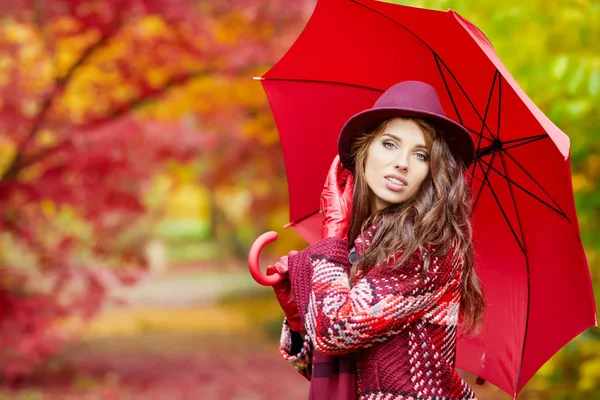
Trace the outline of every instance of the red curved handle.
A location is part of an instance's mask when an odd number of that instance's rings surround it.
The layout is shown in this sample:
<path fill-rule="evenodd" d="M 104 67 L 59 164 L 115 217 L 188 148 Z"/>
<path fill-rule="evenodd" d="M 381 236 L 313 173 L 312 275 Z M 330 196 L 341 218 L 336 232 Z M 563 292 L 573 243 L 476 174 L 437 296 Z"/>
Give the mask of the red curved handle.
<path fill-rule="evenodd" d="M 254 280 L 258 283 L 265 286 L 272 286 L 282 281 L 284 278 L 281 274 L 277 273 L 267 276 L 262 273 L 260 269 L 258 260 L 259 260 L 260 253 L 266 245 L 276 240 L 278 236 L 278 232 L 270 231 L 263 234 L 257 238 L 251 247 L 248 257 L 248 264 L 250 273 Z"/>

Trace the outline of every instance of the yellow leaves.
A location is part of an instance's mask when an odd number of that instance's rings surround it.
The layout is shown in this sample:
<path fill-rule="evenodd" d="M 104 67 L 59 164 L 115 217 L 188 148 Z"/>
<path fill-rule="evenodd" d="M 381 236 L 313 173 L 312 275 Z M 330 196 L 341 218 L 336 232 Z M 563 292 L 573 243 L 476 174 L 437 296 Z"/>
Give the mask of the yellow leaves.
<path fill-rule="evenodd" d="M 38 30 L 35 27 L 17 23 L 13 21 L 6 21 L 0 27 L 0 37 L 14 44 L 16 54 L 7 53 L 5 54 L 0 54 L 0 85 L 4 85 L 8 82 L 8 78 L 11 70 L 17 68 L 22 78 L 19 83 L 28 91 L 36 91 L 43 90 L 46 86 L 51 78 L 49 74 L 47 54 L 44 41 Z"/>
<path fill-rule="evenodd" d="M 195 111 L 200 114 L 208 115 L 218 110 L 223 110 L 228 107 L 239 108 L 257 107 L 265 103 L 265 98 L 259 83 L 252 81 L 249 77 L 243 80 L 231 78 L 221 78 L 214 76 L 200 76 L 191 81 L 184 87 L 171 91 L 164 101 L 148 110 L 152 115 L 167 119 L 176 119 Z"/>
<path fill-rule="evenodd" d="M 4 25 L 3 35 L 9 42 L 16 43 L 22 43 L 35 41 L 35 37 L 33 28 L 29 25 L 12 22 L 9 22 Z"/>
<path fill-rule="evenodd" d="M 153 89 L 158 89 L 162 87 L 169 81 L 170 77 L 169 72 L 164 69 L 149 69 L 146 74 L 146 80 L 150 85 Z"/>
<path fill-rule="evenodd" d="M 174 78 L 209 67 L 216 68 L 218 56 L 201 57 L 180 45 L 181 35 L 189 46 L 205 53 L 216 45 L 208 35 L 199 35 L 185 25 L 171 26 L 158 15 L 150 15 L 127 23 L 97 49 L 75 70 L 60 98 L 54 102 L 57 112 L 76 124 L 83 124 L 88 120 L 102 117 L 140 97 L 142 88 L 160 89 Z M 91 27 L 83 27 L 75 18 L 63 16 L 50 20 L 41 33 L 37 26 L 8 22 L 2 25 L 3 35 L 18 43 L 20 56 L 16 66 L 12 55 L 0 55 L 0 85 L 8 80 L 12 69 L 18 68 L 26 92 L 45 94 L 51 90 L 57 79 L 64 78 L 87 50 L 101 39 L 101 30 Z M 146 104 L 143 111 L 161 119 L 172 120 L 192 112 L 211 113 L 231 107 L 233 111 L 247 107 L 262 107 L 266 100 L 259 83 L 251 80 L 252 71 L 247 76 L 240 80 L 210 76 L 198 79 L 181 89 L 169 90 L 168 98 L 155 105 Z M 226 12 L 210 22 L 220 42 L 229 43 L 254 36 L 259 29 L 251 24 L 251 17 L 241 12 Z M 267 144 L 277 140 L 276 132 L 265 129 L 265 122 L 257 119 L 244 128 L 246 137 L 259 137 Z M 93 14 L 101 19 L 105 18 L 107 6 L 100 1 L 88 3 L 79 12 L 83 15 Z M 23 111 L 28 117 L 36 116 L 41 101 L 24 100 Z"/>
<path fill-rule="evenodd" d="M 166 205 L 166 216 L 173 218 L 189 218 L 206 220 L 210 220 L 210 202 L 208 196 L 208 191 L 202 186 L 191 184 L 184 184 L 186 185 L 181 185 L 172 191 L 169 199 Z"/>
<path fill-rule="evenodd" d="M 192 166 L 188 165 L 177 164 L 173 163 L 169 168 L 169 171 L 177 183 L 184 184 L 196 183 L 197 179 L 197 172 Z"/>
<path fill-rule="evenodd" d="M 159 206 L 164 203 L 166 195 L 171 189 L 173 185 L 173 180 L 170 175 L 162 174 L 158 174 L 154 176 L 149 189 L 146 193 L 144 199 L 145 204 L 150 208 L 160 207 Z"/>
<path fill-rule="evenodd" d="M 58 36 L 62 36 L 70 34 L 75 33 L 81 29 L 81 25 L 79 21 L 69 16 L 63 16 L 57 16 L 53 18 L 49 25 L 48 30 L 49 34 Z"/>
<path fill-rule="evenodd" d="M 600 253 L 592 248 L 586 248 L 585 252 L 587 257 L 588 263 L 588 264 L 592 266 L 599 262 L 600 262 Z M 591 272 L 594 273 L 599 277 L 600 277 L 600 270 L 596 270 L 594 267 Z M 593 281 L 598 282 L 594 278 Z"/>
<path fill-rule="evenodd" d="M 579 390 L 586 391 L 595 389 L 600 378 L 600 362 L 591 360 L 593 361 L 584 362 L 580 367 L 580 371 L 582 375 L 577 384 L 577 387 Z"/>
<path fill-rule="evenodd" d="M 252 195 L 247 191 L 232 187 L 227 188 L 222 188 L 216 192 L 216 200 L 220 205 L 221 210 L 226 213 L 229 218 L 234 222 L 240 225 L 247 219 L 252 199 Z"/>
<path fill-rule="evenodd" d="M 27 45 L 21 46 L 19 50 L 19 56 L 20 62 L 30 65 L 37 61 L 42 55 L 44 50 L 41 42 L 37 41 L 32 41 L 27 43 Z"/>
<path fill-rule="evenodd" d="M 172 33 L 173 27 L 168 26 L 160 16 L 154 15 L 131 22 L 124 26 L 94 51 L 76 71 L 72 77 L 60 102 L 64 112 L 76 123 L 85 123 L 85 119 L 102 117 L 111 112 L 113 108 L 118 108 L 134 101 L 144 94 L 140 92 L 147 86 L 160 91 L 172 79 L 197 70 L 204 61 L 193 55 L 186 53 Z M 98 30 L 88 32 L 59 40 L 57 60 L 60 77 L 64 75 L 73 64 L 79 60 L 86 50 L 100 39 Z M 157 110 L 159 115 L 167 117 L 177 112 L 164 112 L 162 103 Z M 179 100 L 166 105 L 167 111 L 171 106 L 176 110 L 181 106 Z M 193 103 L 185 103 L 188 110 Z"/>
<path fill-rule="evenodd" d="M 248 22 L 244 15 L 240 12 L 231 12 L 226 14 L 221 18 L 215 21 L 214 31 L 215 39 L 218 42 L 224 44 L 234 44 L 242 35 L 250 30 Z"/>
<path fill-rule="evenodd" d="M 273 122 L 272 116 L 266 113 L 262 113 L 245 123 L 242 128 L 242 136 L 247 139 L 256 138 L 264 145 L 268 146 L 279 142 L 279 134 Z"/>
<path fill-rule="evenodd" d="M 119 103 L 125 103 L 130 102 L 139 97 L 139 91 L 137 87 L 131 84 L 123 83 L 114 88 L 112 92 L 113 98 Z"/>
<path fill-rule="evenodd" d="M 39 131 L 36 137 L 36 139 L 38 143 L 41 147 L 48 147 L 52 146 L 58 142 L 56 135 L 53 131 L 46 129 L 44 129 Z"/>
<path fill-rule="evenodd" d="M 231 88 L 231 95 L 238 101 L 242 102 L 249 107 L 258 107 L 264 104 L 266 99 L 262 88 L 259 82 L 252 80 L 249 75 L 247 78 L 242 78 L 241 80 L 237 80 Z"/>
<path fill-rule="evenodd" d="M 595 188 L 595 184 L 600 176 L 600 156 L 596 154 L 590 154 L 587 159 L 583 167 L 582 172 L 574 173 L 572 177 L 573 187 L 575 192 L 592 192 Z"/>
<path fill-rule="evenodd" d="M 95 43 L 99 41 L 101 37 L 101 33 L 97 30 L 90 29 L 79 35 L 62 39 L 56 43 L 56 56 L 55 63 L 57 71 L 56 76 L 61 78 L 64 77 L 81 56 L 84 51 Z"/>
<path fill-rule="evenodd" d="M 143 19 L 138 23 L 126 26 L 100 47 L 96 49 L 86 62 L 78 67 L 76 73 L 71 77 L 66 91 L 61 100 L 61 104 L 68 115 L 76 123 L 84 123 L 87 116 L 100 117 L 107 114 L 114 105 L 125 104 L 134 100 L 140 96 L 137 80 L 143 77 L 152 87 L 158 88 L 164 85 L 171 77 L 169 71 L 153 68 L 149 65 L 151 59 L 143 54 L 136 55 L 134 64 L 130 62 L 132 70 L 125 75 L 116 62 L 130 59 L 135 52 L 132 38 L 142 32 L 144 36 L 152 36 L 162 35 L 166 31 L 166 27 L 159 16 L 150 16 Z M 57 63 L 58 76 L 62 77 L 81 57 L 85 51 L 100 40 L 101 34 L 98 30 L 89 30 L 84 33 L 62 39 L 57 44 Z M 69 24 L 64 20 L 61 24 Z"/>
<path fill-rule="evenodd" d="M 103 115 L 109 110 L 110 106 L 106 95 L 110 96 L 118 101 L 130 101 L 138 96 L 137 88 L 131 84 L 123 81 L 118 72 L 110 68 L 102 68 L 98 65 L 92 64 L 78 68 L 78 73 L 74 76 L 61 100 L 62 105 L 66 110 L 73 121 L 77 123 L 83 123 L 86 115 L 90 112 L 97 115 Z M 107 91 L 104 96 L 99 96 L 98 91 L 100 87 L 112 87 L 113 91 Z"/>
<path fill-rule="evenodd" d="M 62 104 L 65 108 L 71 120 L 76 123 L 79 124 L 84 122 L 87 112 L 92 108 L 98 108 L 99 102 L 94 102 L 94 97 L 92 92 L 88 90 L 77 91 L 76 89 L 77 85 L 71 85 L 69 91 L 68 89 L 62 99 Z"/>
<path fill-rule="evenodd" d="M 283 229 L 283 228 L 289 221 L 289 209 L 286 207 L 278 210 L 270 215 L 268 222 L 269 229 L 276 230 L 279 234 L 277 241 L 269 245 L 270 246 L 269 251 L 273 254 L 279 256 L 287 254 L 291 250 L 300 250 L 306 247 L 306 242 L 290 227 Z"/>
<path fill-rule="evenodd" d="M 57 212 L 56 204 L 49 200 L 44 200 L 40 202 L 40 206 L 42 213 L 47 217 L 52 217 L 56 216 Z"/>
<path fill-rule="evenodd" d="M 210 112 L 216 105 L 216 98 L 221 93 L 225 85 L 212 77 L 200 77 L 202 78 L 196 79 L 187 86 L 184 93 L 179 92 L 184 101 L 178 114 L 184 114 L 192 110 L 196 110 L 200 112 Z M 187 107 L 183 108 L 185 104 Z M 186 98 L 189 101 L 185 101 Z"/>
<path fill-rule="evenodd" d="M 139 25 L 139 29 L 149 37 L 154 38 L 166 37 L 170 36 L 170 32 L 169 28 L 166 24 L 163 19 L 158 16 L 155 15 L 151 16 L 147 16 L 140 21 Z"/>
<path fill-rule="evenodd" d="M 4 55 L 0 54 L 0 79 L 7 79 L 9 70 L 13 67 L 15 61 L 12 57 L 8 55 Z M 3 84 L 5 82 L 1 81 L 0 80 L 0 84 Z"/>
<path fill-rule="evenodd" d="M 556 361 L 552 359 L 551 359 L 545 363 L 536 373 L 537 378 L 543 377 L 541 378 L 548 378 L 552 376 L 556 370 Z"/>
<path fill-rule="evenodd" d="M 61 325 L 62 330 L 68 333 L 83 332 L 84 338 L 125 337 L 134 336 L 147 332 L 200 333 L 241 333 L 253 331 L 253 322 L 241 312 L 221 307 L 204 307 L 193 309 L 159 309 L 127 310 L 107 312 L 96 318 L 87 326 L 82 321 L 75 319 L 65 320 Z"/>
<path fill-rule="evenodd" d="M 16 154 L 16 147 L 15 143 L 11 141 L 4 135 L 0 135 L 0 173 L 2 173 L 7 169 L 14 158 Z"/>
<path fill-rule="evenodd" d="M 173 165 L 169 167 L 168 174 L 162 174 L 155 177 L 153 181 L 152 186 L 146 197 L 146 203 L 151 207 L 160 207 L 164 209 L 166 219 L 183 219 L 210 220 L 211 208 L 209 191 L 203 186 L 198 184 L 196 180 L 196 172 L 192 166 L 182 165 Z"/>
<path fill-rule="evenodd" d="M 257 38 L 268 40 L 275 35 L 276 30 L 275 29 L 272 25 L 260 25 L 255 28 L 254 33 Z"/>
<path fill-rule="evenodd" d="M 24 245 L 18 237 L 7 232 L 0 232 L 0 263 L 6 268 L 5 272 L 9 272 L 10 268 L 15 268 L 22 272 L 30 272 L 35 270 L 39 265 L 39 258 L 37 254 L 27 250 L 28 246 Z M 16 274 L 5 273 L 5 276 L 0 284 L 1 288 L 17 291 L 23 289 L 23 284 L 18 275 Z"/>
<path fill-rule="evenodd" d="M 583 341 L 580 345 L 581 355 L 587 359 L 583 362 L 582 362 L 579 368 L 580 377 L 577 383 L 577 387 L 579 390 L 586 391 L 595 389 L 599 387 L 600 377 L 600 343 L 596 341 Z"/>
<path fill-rule="evenodd" d="M 595 358 L 600 357 L 600 342 L 588 340 L 581 340 L 579 343 L 579 350 L 583 358 Z M 600 363 L 600 358 L 598 360 Z"/>
<path fill-rule="evenodd" d="M 198 113 L 207 115 L 218 110 L 223 110 L 229 107 L 234 109 L 239 108 L 249 109 L 262 107 L 266 103 L 266 98 L 260 84 L 252 80 L 249 76 L 241 78 L 221 78 L 217 76 L 205 76 L 196 78 L 183 88 L 174 91 L 169 98 L 158 106 L 154 107 L 153 112 L 165 118 L 176 118 L 194 111 Z M 253 127 L 248 127 L 251 132 Z"/>
<path fill-rule="evenodd" d="M 33 182 L 39 179 L 42 174 L 44 170 L 44 166 L 39 164 L 34 164 L 20 171 L 19 176 L 20 180 L 24 182 Z"/>
<path fill-rule="evenodd" d="M 72 90 L 68 90 L 65 94 L 62 99 L 63 106 L 67 109 L 69 114 L 72 121 L 76 123 L 83 123 L 86 110 L 90 107 L 91 101 L 86 102 L 86 97 Z M 91 100 L 88 96 L 87 98 Z"/>
<path fill-rule="evenodd" d="M 35 117 L 38 113 L 41 107 L 41 104 L 35 101 L 30 99 L 25 99 L 21 104 L 21 111 L 23 115 L 28 117 L 31 118 Z"/>
<path fill-rule="evenodd" d="M 584 191 L 588 191 L 592 186 L 591 182 L 590 182 L 584 174 L 580 173 L 573 174 L 572 179 L 572 180 L 574 192 Z"/>
<path fill-rule="evenodd" d="M 215 40 L 219 43 L 228 45 L 233 44 L 238 41 L 250 38 L 260 40 L 266 40 L 272 37 L 277 30 L 270 21 L 256 21 L 251 14 L 246 14 L 242 12 L 238 12 L 232 11 L 219 17 L 214 23 L 213 30 Z"/>
<path fill-rule="evenodd" d="M 90 60 L 89 65 L 102 66 L 101 70 L 111 74 L 117 74 L 114 76 L 118 76 L 116 69 L 111 64 L 117 59 L 131 55 L 132 50 L 129 44 L 126 40 L 114 40 L 114 39 L 104 44 L 102 49 L 94 53 Z M 145 62 L 145 57 L 138 56 L 135 60 L 140 63 Z"/>
<path fill-rule="evenodd" d="M 585 172 L 588 177 L 590 177 L 590 179 L 594 180 L 600 176 L 600 155 L 591 153 L 588 157 L 585 168 Z"/>

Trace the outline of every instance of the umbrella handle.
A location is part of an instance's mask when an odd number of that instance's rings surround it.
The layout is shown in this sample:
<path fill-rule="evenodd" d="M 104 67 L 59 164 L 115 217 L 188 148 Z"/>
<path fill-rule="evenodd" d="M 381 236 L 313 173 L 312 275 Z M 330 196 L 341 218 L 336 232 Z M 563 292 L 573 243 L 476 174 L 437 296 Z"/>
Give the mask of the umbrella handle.
<path fill-rule="evenodd" d="M 258 260 L 259 260 L 260 253 L 267 244 L 271 243 L 277 239 L 278 233 L 274 231 L 270 231 L 263 234 L 257 238 L 251 247 L 248 257 L 248 261 L 249 271 L 254 280 L 258 283 L 264 286 L 272 286 L 282 281 L 285 277 L 278 273 L 267 276 L 261 272 Z"/>

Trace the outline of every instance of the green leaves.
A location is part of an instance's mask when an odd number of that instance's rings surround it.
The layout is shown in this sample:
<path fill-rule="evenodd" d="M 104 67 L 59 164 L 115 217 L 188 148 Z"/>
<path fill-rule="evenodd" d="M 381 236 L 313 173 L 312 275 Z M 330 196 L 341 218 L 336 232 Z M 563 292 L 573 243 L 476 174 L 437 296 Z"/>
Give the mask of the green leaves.
<path fill-rule="evenodd" d="M 588 82 L 588 91 L 591 97 L 598 97 L 600 94 L 600 58 L 592 64 Z"/>

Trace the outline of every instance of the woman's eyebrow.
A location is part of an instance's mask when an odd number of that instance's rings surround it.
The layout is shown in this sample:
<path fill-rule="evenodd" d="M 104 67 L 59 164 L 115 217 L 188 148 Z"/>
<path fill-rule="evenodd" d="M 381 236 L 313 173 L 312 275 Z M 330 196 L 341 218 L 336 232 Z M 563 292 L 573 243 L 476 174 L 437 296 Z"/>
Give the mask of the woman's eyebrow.
<path fill-rule="evenodd" d="M 399 142 L 403 141 L 401 139 L 401 138 L 395 135 L 388 133 L 384 133 L 383 136 L 388 136 Z M 427 149 L 426 145 L 422 144 L 418 144 L 414 147 L 417 148 L 426 150 Z"/>

